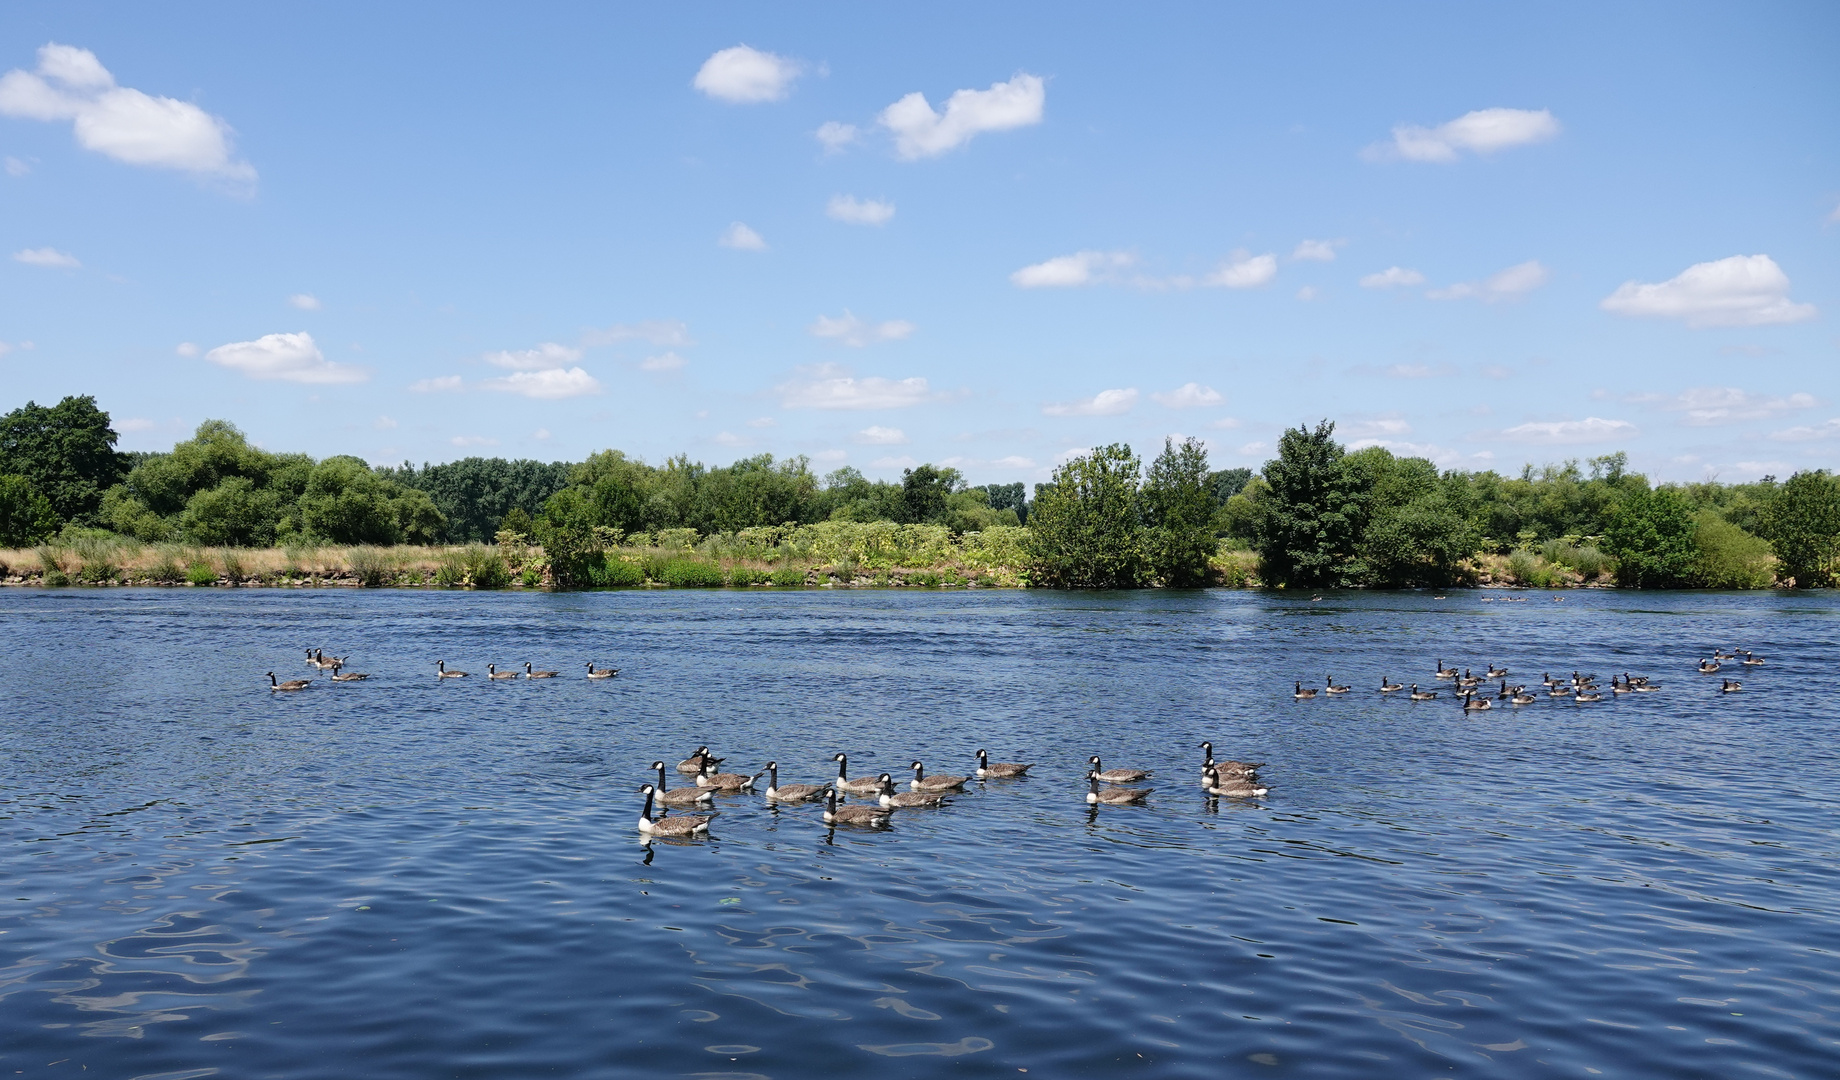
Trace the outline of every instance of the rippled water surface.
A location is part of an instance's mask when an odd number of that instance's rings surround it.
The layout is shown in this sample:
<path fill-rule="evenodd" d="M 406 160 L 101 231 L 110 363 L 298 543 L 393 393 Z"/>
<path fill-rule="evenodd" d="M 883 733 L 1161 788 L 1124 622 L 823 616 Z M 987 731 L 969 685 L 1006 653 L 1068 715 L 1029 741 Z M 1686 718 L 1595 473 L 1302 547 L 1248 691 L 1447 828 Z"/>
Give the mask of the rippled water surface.
<path fill-rule="evenodd" d="M 1833 690 L 1840 604 L 1825 595 L 1566 594 L 1484 604 L 1482 593 L 1285 597 L 1237 592 L 1072 595 L 1029 592 L 639 592 L 555 595 L 396 592 L 0 589 L 0 901 L 0 1075 L 133 1077 L 928 1076 L 1831 1076 L 1840 1071 L 1840 755 Z M 681 758 L 702 742 L 746 772 L 776 758 L 788 784 L 834 776 L 831 753 L 850 752 L 854 773 L 896 771 L 918 756 L 936 773 L 969 773 L 975 749 L 1038 765 L 1028 780 L 975 783 L 939 811 L 903 810 L 885 833 L 824 827 L 817 808 L 724 797 L 709 840 L 641 845 L 635 825 L 649 761 Z M 1449 694 L 1421 704 L 1373 691 L 1383 675 L 1428 685 L 1438 658 L 1477 669 L 1499 661 L 1522 683 L 1577 668 L 1603 677 L 1603 703 L 1554 702 L 1464 717 Z M 1203 738 L 1226 756 L 1265 762 L 1270 794 L 1252 803 L 1208 799 L 1197 785 Z M 1145 806 L 1088 808 L 1080 775 L 1088 754 L 1155 772 Z M 1749 646 L 1769 661 L 1726 696 L 1693 663 L 1717 644 Z M 309 645 L 350 656 L 369 681 L 335 686 L 301 661 Z M 492 684 L 484 666 L 530 660 L 565 677 Z M 1607 679 L 1624 670 L 1650 675 L 1664 691 L 1611 698 Z M 1356 692 L 1299 703 L 1290 688 L 1332 674 Z M 316 681 L 300 694 L 271 694 L 267 670 Z M 588 661 L 620 667 L 617 679 L 588 682 Z M 437 658 L 475 675 L 436 680 Z"/>

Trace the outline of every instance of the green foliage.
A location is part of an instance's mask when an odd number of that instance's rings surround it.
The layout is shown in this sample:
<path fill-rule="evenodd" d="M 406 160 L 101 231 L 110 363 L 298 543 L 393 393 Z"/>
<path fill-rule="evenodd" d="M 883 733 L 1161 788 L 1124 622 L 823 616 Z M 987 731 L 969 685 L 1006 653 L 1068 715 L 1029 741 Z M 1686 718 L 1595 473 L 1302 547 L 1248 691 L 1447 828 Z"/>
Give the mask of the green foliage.
<path fill-rule="evenodd" d="M 23 476 L 47 499 L 60 522 L 93 523 L 104 491 L 119 481 L 127 469 L 125 456 L 113 450 L 118 438 L 107 413 L 97 408 L 94 396 L 68 396 L 49 409 L 30 402 L 0 418 L 0 475 Z"/>
<path fill-rule="evenodd" d="M 1557 576 L 1553 564 L 1541 556 L 1524 548 L 1516 548 L 1510 554 L 1508 564 L 1508 572 L 1513 581 L 1539 588 L 1549 587 Z"/>
<path fill-rule="evenodd" d="M 0 476 L 0 547 L 19 548 L 32 546 L 50 537 L 58 531 L 59 521 L 52 504 L 26 476 L 13 474 Z"/>
<path fill-rule="evenodd" d="M 1028 547 L 1032 580 L 1054 588 L 1133 588 L 1141 583 L 1144 573 L 1138 486 L 1140 461 L 1126 444 L 1113 444 L 1074 458 L 1056 469 L 1049 484 L 1039 488 L 1031 514 Z"/>
<path fill-rule="evenodd" d="M 1613 561 L 1594 545 L 1579 545 L 1570 543 L 1565 539 L 1552 539 L 1541 545 L 1540 552 L 1543 558 L 1554 564 L 1570 568 L 1587 581 L 1605 575 L 1614 569 Z"/>
<path fill-rule="evenodd" d="M 300 524 L 308 535 L 338 544 L 366 544 L 429 543 L 446 527 L 443 519 L 426 492 L 403 488 L 381 477 L 359 458 L 336 455 L 313 466 L 298 504 Z"/>
<path fill-rule="evenodd" d="M 174 584 L 184 579 L 185 571 L 181 565 L 177 553 L 170 549 L 162 549 L 157 560 L 150 568 L 148 572 L 149 579 L 158 584 Z"/>
<path fill-rule="evenodd" d="M 1785 576 L 1793 578 L 1798 588 L 1813 588 L 1833 585 L 1840 548 L 1840 481 L 1823 470 L 1797 472 L 1773 494 L 1763 515 L 1764 534 L 1769 537 Z"/>
<path fill-rule="evenodd" d="M 394 577 L 394 567 L 386 553 L 369 546 L 360 546 L 351 550 L 348 555 L 348 562 L 351 570 L 362 588 L 379 588 L 388 583 Z"/>
<path fill-rule="evenodd" d="M 226 551 L 221 554 L 220 559 L 225 577 L 233 584 L 239 582 L 246 577 L 246 569 L 240 557 L 233 551 Z"/>
<path fill-rule="evenodd" d="M 206 586 L 216 585 L 218 579 L 217 572 L 208 561 L 202 558 L 196 558 L 187 568 L 186 579 L 191 585 Z"/>
<path fill-rule="evenodd" d="M 599 563 L 590 568 L 589 580 L 596 587 L 629 587 L 643 585 L 646 579 L 645 574 L 641 567 L 637 564 L 609 556 L 603 558 Z"/>
<path fill-rule="evenodd" d="M 1770 542 L 1747 532 L 1729 521 L 1716 510 L 1704 507 L 1696 516 L 1695 542 L 1699 554 L 1694 576 L 1698 584 L 1712 589 L 1760 589 L 1770 587 L 1774 581 L 1774 558 Z"/>
<path fill-rule="evenodd" d="M 789 568 L 783 568 L 772 571 L 769 577 L 771 584 L 777 587 L 787 587 L 802 586 L 806 584 L 806 574 L 804 570 Z"/>
<path fill-rule="evenodd" d="M 697 558 L 672 558 L 665 562 L 658 577 L 661 582 L 672 587 L 718 587 L 725 584 L 724 574 L 718 565 Z"/>
<path fill-rule="evenodd" d="M 1026 498 L 1025 485 L 1020 482 L 1006 484 L 990 484 L 969 490 L 979 490 L 985 493 L 985 506 L 998 514 L 1006 509 L 1015 515 L 1015 520 L 1006 524 L 1013 525 L 1026 525 L 1029 507 Z"/>
<path fill-rule="evenodd" d="M 1473 473 L 1466 477 L 1479 528 L 1502 549 L 1525 534 L 1528 543 L 1567 536 L 1601 535 L 1606 531 L 1611 514 L 1624 495 L 1648 488 L 1643 477 L 1627 472 L 1627 455 L 1620 452 L 1588 460 L 1588 476 L 1575 460 L 1536 469 L 1528 464 L 1518 478 L 1509 479 L 1492 472 Z"/>
<path fill-rule="evenodd" d="M 42 582 L 47 587 L 61 587 L 70 585 L 70 578 L 65 572 L 59 569 L 52 569 L 44 572 Z"/>
<path fill-rule="evenodd" d="M 435 584 L 445 586 L 459 586 L 491 589 L 505 587 L 511 583 L 511 575 L 504 559 L 496 549 L 480 544 L 472 544 L 460 549 L 443 553 L 436 568 Z"/>
<path fill-rule="evenodd" d="M 1287 430 L 1280 439 L 1278 459 L 1267 462 L 1262 470 L 1266 488 L 1261 498 L 1254 533 L 1268 578 L 1273 584 L 1314 587 L 1356 584 L 1365 576 L 1365 567 L 1356 562 L 1356 550 L 1366 511 L 1366 476 L 1346 461 L 1343 448 L 1332 439 L 1334 424 L 1324 419 L 1313 432 L 1302 427 Z"/>
<path fill-rule="evenodd" d="M 424 464 L 419 470 L 406 461 L 401 467 L 378 469 L 379 476 L 405 489 L 424 492 L 445 523 L 441 532 L 431 538 L 462 542 L 490 542 L 501 527 L 528 534 L 531 530 L 531 519 L 551 496 L 569 485 L 572 474 L 580 467 L 563 462 L 470 457 L 459 461 L 435 465 Z M 513 513 L 521 517 L 521 526 L 504 524 Z"/>
<path fill-rule="evenodd" d="M 234 476 L 224 480 L 216 487 L 200 491 L 191 497 L 179 519 L 180 530 L 195 542 L 211 546 L 273 546 L 282 510 L 281 494 L 271 489 L 258 489 L 248 477 Z"/>
<path fill-rule="evenodd" d="M 1196 587 L 1206 582 L 1211 557 L 1218 548 L 1211 522 L 1217 505 L 1208 488 L 1210 478 L 1205 447 L 1193 437 L 1178 445 L 1166 437 L 1164 451 L 1152 462 L 1140 493 L 1140 509 L 1144 527 L 1142 543 L 1146 569 L 1151 577 L 1168 587 Z"/>
<path fill-rule="evenodd" d="M 1618 585 L 1645 588 L 1681 588 L 1696 585 L 1696 565 L 1699 555 L 1695 542 L 1696 526 L 1692 504 L 1678 491 L 1671 488 L 1643 489 L 1628 491 L 1610 515 L 1605 533 L 1606 549 L 1618 560 Z"/>
<path fill-rule="evenodd" d="M 1355 563 L 1365 574 L 1360 583 L 1389 588 L 1449 585 L 1458 578 L 1461 564 L 1475 554 L 1480 540 L 1471 518 L 1467 484 L 1456 474 L 1441 476 L 1432 461 L 1422 458 L 1397 458 L 1384 448 L 1374 446 L 1349 457 L 1365 480 L 1366 511 Z"/>
<path fill-rule="evenodd" d="M 760 569 L 737 565 L 730 568 L 727 573 L 727 584 L 731 586 L 749 586 L 764 583 L 769 580 L 769 572 Z"/>

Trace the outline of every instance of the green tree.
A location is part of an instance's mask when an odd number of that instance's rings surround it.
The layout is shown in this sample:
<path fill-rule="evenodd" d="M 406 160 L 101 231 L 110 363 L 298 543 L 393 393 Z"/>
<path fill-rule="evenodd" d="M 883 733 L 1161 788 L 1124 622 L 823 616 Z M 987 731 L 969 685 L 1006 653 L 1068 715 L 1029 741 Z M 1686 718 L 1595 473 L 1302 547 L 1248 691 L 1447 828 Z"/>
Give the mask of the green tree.
<path fill-rule="evenodd" d="M 1190 437 L 1178 445 L 1166 437 L 1164 449 L 1148 469 L 1139 499 L 1145 534 L 1142 543 L 1146 567 L 1151 577 L 1170 587 L 1194 587 L 1205 583 L 1218 544 L 1211 524 L 1216 505 L 1208 486 L 1210 479 L 1206 449 L 1201 442 Z"/>
<path fill-rule="evenodd" d="M 1695 544 L 1699 558 L 1694 573 L 1695 580 L 1704 587 L 1716 589 L 1767 589 L 1774 581 L 1773 555 L 1769 542 L 1748 532 L 1729 521 L 1716 510 L 1706 506 L 1699 510 L 1695 518 Z"/>
<path fill-rule="evenodd" d="M 1138 497 L 1140 461 L 1126 444 L 1112 444 L 1075 458 L 1056 469 L 1049 484 L 1039 487 L 1032 511 L 1028 548 L 1032 581 L 1052 588 L 1131 588 L 1141 585 L 1144 569 Z"/>
<path fill-rule="evenodd" d="M 309 536 L 340 544 L 430 543 L 440 533 L 446 522 L 425 492 L 403 488 L 379 476 L 362 460 L 348 456 L 337 456 L 325 459 L 314 467 L 298 503 L 299 526 Z"/>
<path fill-rule="evenodd" d="M 492 542 L 500 522 L 514 508 L 534 516 L 551 495 L 572 483 L 572 475 L 587 470 L 594 472 L 599 453 L 580 465 L 558 462 L 471 457 L 444 464 L 424 465 L 418 470 L 406 461 L 401 467 L 378 469 L 380 475 L 402 487 L 424 491 L 448 523 L 444 539 L 462 542 Z M 628 530 L 638 528 L 636 508 L 643 498 L 634 498 L 630 524 L 623 520 L 610 522 Z"/>
<path fill-rule="evenodd" d="M 66 396 L 56 406 L 45 408 L 30 402 L 0 418 L 0 474 L 25 476 L 63 521 L 90 524 L 100 506 L 103 492 L 121 479 L 127 468 L 125 456 L 113 450 L 119 436 L 111 427 L 109 415 L 97 407 L 94 396 Z"/>
<path fill-rule="evenodd" d="M 905 523 L 937 523 L 945 516 L 948 496 L 963 489 L 962 475 L 955 469 L 923 464 L 914 468 L 903 470 L 902 501 L 899 520 Z"/>
<path fill-rule="evenodd" d="M 1461 563 L 1475 554 L 1479 541 L 1468 503 L 1468 485 L 1458 473 L 1441 476 L 1433 462 L 1423 458 L 1396 458 L 1383 448 L 1371 447 L 1349 457 L 1362 459 L 1369 489 L 1356 562 L 1367 574 L 1364 583 L 1382 587 L 1446 586 L 1458 577 Z"/>
<path fill-rule="evenodd" d="M 1771 498 L 1763 515 L 1769 537 L 1785 576 L 1792 577 L 1799 588 L 1827 587 L 1834 582 L 1836 558 L 1840 556 L 1840 482 L 1823 470 L 1797 472 L 1779 487 Z"/>
<path fill-rule="evenodd" d="M 249 547 L 274 545 L 283 510 L 278 494 L 272 490 L 260 489 L 247 477 L 236 476 L 225 479 L 215 487 L 198 492 L 192 496 L 180 518 L 181 529 L 194 541 L 207 545 Z"/>
<path fill-rule="evenodd" d="M 1280 439 L 1278 459 L 1266 462 L 1262 471 L 1266 489 L 1260 501 L 1261 514 L 1255 526 L 1256 542 L 1266 579 L 1276 584 L 1313 587 L 1355 584 L 1364 574 L 1356 562 L 1356 550 L 1365 513 L 1365 478 L 1346 463 L 1343 448 L 1333 440 L 1334 423 L 1325 419 L 1312 431 L 1304 427 L 1287 430 Z"/>
<path fill-rule="evenodd" d="M 52 536 L 59 528 L 58 518 L 50 502 L 26 477 L 18 475 L 0 475 L 0 547 L 17 548 L 35 545 Z"/>
<path fill-rule="evenodd" d="M 1671 487 L 1637 491 L 1627 494 L 1611 514 L 1605 536 L 1607 551 L 1618 559 L 1617 584 L 1640 588 L 1682 588 L 1696 586 L 1699 554 L 1695 541 L 1696 525 L 1694 508 L 1686 497 Z"/>

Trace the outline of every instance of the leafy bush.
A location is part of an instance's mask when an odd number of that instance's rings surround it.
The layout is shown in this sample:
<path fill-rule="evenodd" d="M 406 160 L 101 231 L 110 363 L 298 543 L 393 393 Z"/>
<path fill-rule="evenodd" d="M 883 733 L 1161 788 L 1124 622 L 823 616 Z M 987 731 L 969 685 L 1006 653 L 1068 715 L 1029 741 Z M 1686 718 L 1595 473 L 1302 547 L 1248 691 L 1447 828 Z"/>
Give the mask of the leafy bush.
<path fill-rule="evenodd" d="M 1786 576 L 1793 578 L 1798 588 L 1815 588 L 1833 583 L 1836 565 L 1840 560 L 1840 481 L 1823 470 L 1797 472 L 1775 492 L 1763 515 L 1763 525 Z"/>
<path fill-rule="evenodd" d="M 1598 578 L 1614 571 L 1614 561 L 1594 545 L 1590 545 L 1572 549 L 1565 561 L 1586 580 Z"/>
<path fill-rule="evenodd" d="M 233 583 L 239 582 L 246 577 L 246 568 L 241 558 L 234 551 L 226 551 L 220 556 L 225 577 Z"/>
<path fill-rule="evenodd" d="M 348 555 L 348 562 L 351 570 L 362 588 L 380 588 L 393 577 L 393 568 L 389 559 L 380 549 L 368 546 L 361 546 L 352 549 Z"/>
<path fill-rule="evenodd" d="M 920 571 L 908 574 L 905 580 L 907 585 L 925 588 L 938 588 L 941 582 L 940 574 L 930 571 Z"/>
<path fill-rule="evenodd" d="M 1753 535 L 1727 520 L 1717 510 L 1703 509 L 1697 517 L 1696 541 L 1699 553 L 1697 576 L 1704 587 L 1718 589 L 1757 589 L 1770 587 L 1774 581 L 1774 556 L 1769 542 Z"/>
<path fill-rule="evenodd" d="M 1618 561 L 1618 584 L 1625 587 L 1652 588 L 1680 588 L 1694 584 L 1698 554 L 1695 543 L 1696 526 L 1693 508 L 1684 495 L 1670 487 L 1636 492 L 1626 495 L 1612 513 L 1606 535 L 1607 544 Z"/>
<path fill-rule="evenodd" d="M 605 558 L 590 570 L 590 582 L 597 587 L 627 587 L 643 585 L 646 579 L 645 571 L 637 564 L 611 556 Z"/>
<path fill-rule="evenodd" d="M 544 567 L 533 562 L 525 565 L 520 573 L 520 581 L 526 587 L 541 587 L 544 582 Z"/>
<path fill-rule="evenodd" d="M 806 572 L 800 569 L 788 568 L 782 568 L 773 571 L 768 577 L 773 586 L 784 587 L 802 586 L 806 584 Z"/>
<path fill-rule="evenodd" d="M 1509 556 L 1508 571 L 1513 580 L 1523 584 L 1541 588 L 1550 587 L 1555 577 L 1553 566 L 1541 557 L 1523 548 L 1517 548 Z"/>
<path fill-rule="evenodd" d="M 80 580 L 87 584 L 98 585 L 111 583 L 119 576 L 120 570 L 118 566 L 106 557 L 84 562 L 79 575 Z"/>
<path fill-rule="evenodd" d="M 50 570 L 45 572 L 42 579 L 45 586 L 60 587 L 67 586 L 71 583 L 69 576 L 61 570 Z"/>
<path fill-rule="evenodd" d="M 749 586 L 763 583 L 769 580 L 769 575 L 767 571 L 745 566 L 733 566 L 728 572 L 728 584 L 732 586 Z"/>
<path fill-rule="evenodd" d="M 459 550 L 446 552 L 441 557 L 435 573 L 435 584 L 445 586 L 466 586 L 480 588 L 502 588 L 510 583 L 511 575 L 502 555 L 494 549 L 481 544 L 471 544 Z"/>
<path fill-rule="evenodd" d="M 25 547 L 46 540 L 57 531 L 59 522 L 51 502 L 23 475 L 0 476 L 0 547 Z"/>
<path fill-rule="evenodd" d="M 187 570 L 186 579 L 190 584 L 200 586 L 208 586 L 215 585 L 218 579 L 216 571 L 208 561 L 201 558 L 192 561 Z"/>
<path fill-rule="evenodd" d="M 1077 456 L 1055 470 L 1051 482 L 1040 489 L 1030 517 L 1029 549 L 1031 573 L 1036 581 L 1054 588 L 1130 588 L 1139 585 L 1145 570 L 1139 523 L 1138 476 L 1141 462 L 1128 446 L 1120 443 L 1094 449 L 1090 454 Z"/>
<path fill-rule="evenodd" d="M 662 570 L 661 579 L 665 584 L 674 587 L 699 587 L 720 586 L 724 584 L 724 576 L 720 567 L 712 563 L 692 558 L 680 558 L 667 561 Z"/>
<path fill-rule="evenodd" d="M 184 571 L 175 554 L 170 550 L 162 550 L 158 558 L 148 570 L 149 579 L 160 584 L 174 584 L 183 579 Z"/>

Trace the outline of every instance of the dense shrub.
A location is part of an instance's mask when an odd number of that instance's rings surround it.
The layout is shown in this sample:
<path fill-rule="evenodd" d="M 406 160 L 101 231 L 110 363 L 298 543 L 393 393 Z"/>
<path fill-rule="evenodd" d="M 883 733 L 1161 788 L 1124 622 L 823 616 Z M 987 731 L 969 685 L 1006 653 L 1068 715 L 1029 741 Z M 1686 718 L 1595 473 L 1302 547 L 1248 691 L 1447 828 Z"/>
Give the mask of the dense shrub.
<path fill-rule="evenodd" d="M 772 585 L 782 587 L 801 586 L 806 584 L 807 579 L 805 570 L 790 568 L 781 568 L 771 572 L 769 579 Z"/>
<path fill-rule="evenodd" d="M 206 586 L 215 585 L 218 580 L 217 572 L 208 561 L 199 558 L 189 564 L 186 574 L 186 579 L 191 585 Z"/>
<path fill-rule="evenodd" d="M 694 558 L 673 558 L 665 563 L 658 579 L 671 587 L 698 587 L 721 586 L 725 583 L 723 572 L 717 564 Z"/>
<path fill-rule="evenodd" d="M 1775 559 L 1769 542 L 1753 535 L 1727 520 L 1716 510 L 1704 509 L 1697 515 L 1695 539 L 1698 555 L 1694 576 L 1702 587 L 1718 589 L 1767 589 L 1774 581 Z"/>
<path fill-rule="evenodd" d="M 769 575 L 767 571 L 755 568 L 737 565 L 729 569 L 727 575 L 727 583 L 732 586 L 748 586 L 763 583 L 769 580 Z"/>
<path fill-rule="evenodd" d="M 388 583 L 393 576 L 393 567 L 385 553 L 373 547 L 361 546 L 351 550 L 348 556 L 349 567 L 362 588 L 378 588 Z"/>
<path fill-rule="evenodd" d="M 646 579 L 644 571 L 639 565 L 613 557 L 607 557 L 591 569 L 590 580 L 595 587 L 627 587 L 643 585 Z"/>

